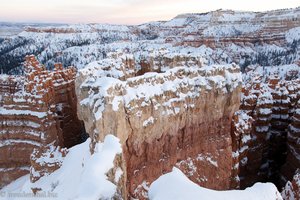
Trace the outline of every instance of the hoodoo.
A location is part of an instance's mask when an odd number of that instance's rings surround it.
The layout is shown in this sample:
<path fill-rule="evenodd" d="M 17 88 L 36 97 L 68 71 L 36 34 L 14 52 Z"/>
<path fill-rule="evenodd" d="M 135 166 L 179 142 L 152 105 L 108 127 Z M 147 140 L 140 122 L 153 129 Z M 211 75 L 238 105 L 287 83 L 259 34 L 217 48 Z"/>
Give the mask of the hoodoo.
<path fill-rule="evenodd" d="M 63 69 L 61 65 L 56 65 L 55 71 L 49 72 L 36 60 L 34 56 L 28 56 L 24 65 L 25 76 L 0 76 L 0 89 L 1 104 L 0 113 L 0 156 L 0 186 L 2 187 L 7 184 L 25 174 L 29 173 L 32 162 L 30 158 L 33 150 L 41 153 L 52 146 L 69 147 L 82 142 L 82 137 L 84 130 L 82 123 L 78 120 L 77 113 L 77 108 L 74 84 L 74 80 L 76 72 L 75 68 Z"/>

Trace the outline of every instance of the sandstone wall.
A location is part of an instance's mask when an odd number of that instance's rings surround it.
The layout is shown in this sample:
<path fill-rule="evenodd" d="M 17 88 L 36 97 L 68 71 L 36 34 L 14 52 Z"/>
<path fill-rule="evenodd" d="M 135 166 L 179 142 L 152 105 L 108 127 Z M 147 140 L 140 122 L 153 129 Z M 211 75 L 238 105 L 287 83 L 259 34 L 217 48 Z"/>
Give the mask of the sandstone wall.
<path fill-rule="evenodd" d="M 245 144 L 238 148 L 237 154 L 238 156 L 242 150 L 243 154 L 239 159 L 239 176 L 241 179 L 241 188 L 247 187 L 258 181 L 270 181 L 281 187 L 289 180 L 291 180 L 296 169 L 299 168 L 299 159 L 293 150 L 298 151 L 299 147 L 296 144 L 297 139 L 292 136 L 293 128 L 294 121 L 297 117 L 297 102 L 299 98 L 299 67 L 295 65 L 270 68 L 266 68 L 264 74 L 250 71 L 245 77 L 245 84 L 243 88 L 243 94 L 240 112 L 245 113 L 247 117 L 252 118 L 252 126 L 248 133 L 248 137 L 246 141 L 238 140 Z M 237 135 L 244 134 L 243 131 L 237 131 Z"/>
<path fill-rule="evenodd" d="M 148 73 L 136 77 L 121 79 L 115 74 L 111 74 L 109 67 L 101 66 L 96 67 L 98 71 L 93 71 L 94 67 L 87 68 L 80 72 L 76 80 L 76 90 L 78 98 L 78 117 L 85 122 L 86 129 L 93 141 L 102 141 L 105 135 L 113 134 L 120 138 L 123 148 L 123 162 L 124 180 L 123 185 L 126 189 L 125 197 L 147 198 L 147 188 L 151 182 L 164 173 L 169 172 L 174 165 L 183 170 L 188 177 L 198 184 L 209 188 L 220 189 L 231 189 L 232 179 L 231 169 L 233 165 L 231 131 L 231 122 L 233 114 L 239 107 L 241 84 L 241 75 L 239 71 L 239 67 L 235 65 L 211 66 L 202 67 L 196 66 L 175 67 L 162 73 Z"/>
<path fill-rule="evenodd" d="M 34 149 L 42 151 L 50 143 L 56 146 L 69 147 L 79 143 L 83 126 L 77 117 L 77 105 L 74 87 L 74 82 L 75 72 L 74 68 L 62 69 L 61 65 L 57 65 L 55 71 L 51 72 L 45 70 L 43 66 L 39 64 L 33 56 L 27 56 L 25 64 L 26 73 L 24 77 L 1 76 L 0 87 L 1 106 L 0 113 L 0 188 L 19 177 L 28 173 L 31 166 L 30 156 Z"/>
<path fill-rule="evenodd" d="M 287 145 L 288 143 L 287 150 L 287 155 L 286 162 L 283 167 L 282 170 L 282 183 L 284 183 L 287 181 L 291 181 L 293 176 L 297 169 L 300 169 L 300 147 L 299 143 L 300 125 L 300 102 L 298 101 L 297 101 L 294 106 L 294 112 L 292 112 L 291 122 L 288 128 L 287 135 Z M 297 95 L 298 99 L 300 99 L 299 93 L 299 91 Z"/>

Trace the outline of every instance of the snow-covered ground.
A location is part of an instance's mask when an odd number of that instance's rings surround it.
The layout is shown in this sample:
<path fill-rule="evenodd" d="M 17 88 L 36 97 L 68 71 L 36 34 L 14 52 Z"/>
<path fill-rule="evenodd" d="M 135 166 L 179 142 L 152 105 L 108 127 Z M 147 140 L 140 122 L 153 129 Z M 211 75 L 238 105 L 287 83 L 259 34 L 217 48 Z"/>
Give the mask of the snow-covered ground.
<path fill-rule="evenodd" d="M 116 155 L 122 152 L 120 142 L 119 144 L 119 139 L 111 135 L 107 135 L 103 143 L 98 143 L 95 148 L 95 153 L 91 155 L 89 146 L 91 141 L 90 139 L 83 143 L 69 149 L 69 152 L 63 160 L 61 168 L 49 175 L 41 178 L 36 183 L 31 183 L 29 175 L 23 176 L 7 186 L 0 191 L 0 199 L 8 199 L 6 200 L 21 199 L 52 199 L 58 200 L 79 199 L 93 200 L 104 199 L 112 199 L 116 192 L 117 186 L 109 181 L 106 173 L 114 167 L 113 162 Z M 116 170 L 115 181 L 117 182 L 123 172 L 119 169 Z M 41 191 L 35 197 L 31 188 L 40 188 Z"/>
<path fill-rule="evenodd" d="M 204 188 L 197 185 L 188 179 L 179 169 L 174 167 L 172 172 L 166 174 L 162 176 L 152 183 L 149 190 L 149 198 L 152 200 L 216 200 L 278 200 L 282 199 L 280 194 L 275 186 L 271 183 L 257 183 L 251 187 L 244 190 L 217 191 Z"/>
<path fill-rule="evenodd" d="M 5 73 L 20 74 L 22 61 L 25 55 L 33 54 L 37 56 L 38 60 L 51 70 L 55 62 L 62 62 L 64 66 L 73 65 L 80 69 L 92 62 L 103 59 L 109 52 L 113 52 L 117 49 L 123 52 L 137 53 L 138 52 L 149 54 L 152 47 L 156 46 L 167 49 L 173 46 L 172 51 L 181 51 L 182 48 L 188 50 L 188 53 L 201 53 L 200 56 L 208 60 L 210 64 L 222 64 L 234 62 L 244 67 L 250 64 L 271 65 L 277 65 L 290 64 L 300 59 L 299 50 L 299 28 L 296 24 L 292 26 L 290 30 L 282 29 L 278 24 L 278 30 L 275 29 L 277 25 L 273 25 L 277 20 L 284 21 L 295 21 L 300 15 L 300 8 L 275 11 L 261 13 L 241 12 L 226 10 L 220 10 L 207 13 L 197 14 L 186 14 L 180 15 L 169 21 L 163 22 L 155 22 L 147 23 L 137 26 L 131 26 L 104 24 L 51 25 L 43 24 L 38 25 L 34 24 L 26 24 L 26 26 L 31 26 L 31 29 L 24 29 L 25 25 L 21 24 L 0 24 L 0 67 Z M 236 41 L 234 45 L 228 42 L 220 43 L 212 50 L 208 44 L 198 46 L 197 41 L 201 43 L 201 39 L 207 37 L 216 40 L 230 38 L 241 38 L 240 42 Z M 285 38 L 287 42 L 267 42 L 271 37 L 275 39 L 280 36 Z M 255 42 L 250 39 L 259 38 L 266 36 L 266 42 Z M 5 39 L 1 39 L 1 34 L 14 36 Z M 196 46 L 195 51 L 185 48 L 188 46 Z M 18 34 L 12 34 L 17 27 L 17 33 L 21 30 L 26 30 Z"/>
<path fill-rule="evenodd" d="M 17 35 L 23 31 L 24 31 L 24 28 L 29 26 L 32 27 L 36 27 L 53 26 L 61 26 L 58 24 L 50 24 L 44 23 L 46 24 L 40 23 L 16 23 L 4 22 L 0 22 L 0 37 L 6 38 L 5 37 L 13 36 Z"/>
<path fill-rule="evenodd" d="M 118 187 L 107 178 L 107 172 L 114 167 L 113 162 L 116 155 L 122 152 L 119 139 L 111 135 L 107 135 L 103 143 L 98 143 L 95 149 L 95 153 L 91 155 L 89 146 L 91 141 L 90 138 L 85 142 L 70 149 L 67 155 L 63 160 L 62 167 L 50 175 L 43 177 L 35 183 L 31 183 L 29 175 L 23 176 L 7 186 L 0 191 L 0 199 L 8 200 L 19 199 L 31 200 L 40 198 L 45 199 L 67 200 L 68 199 L 87 200 L 112 199 L 116 193 Z M 217 191 L 204 188 L 197 185 L 188 179 L 179 169 L 174 167 L 172 172 L 163 175 L 151 184 L 149 191 L 149 199 L 152 200 L 240 200 L 280 200 L 282 199 L 280 194 L 272 183 L 257 183 L 253 186 L 244 190 Z M 117 183 L 123 172 L 118 168 L 115 174 L 114 181 Z M 31 188 L 40 188 L 41 190 L 35 197 Z"/>

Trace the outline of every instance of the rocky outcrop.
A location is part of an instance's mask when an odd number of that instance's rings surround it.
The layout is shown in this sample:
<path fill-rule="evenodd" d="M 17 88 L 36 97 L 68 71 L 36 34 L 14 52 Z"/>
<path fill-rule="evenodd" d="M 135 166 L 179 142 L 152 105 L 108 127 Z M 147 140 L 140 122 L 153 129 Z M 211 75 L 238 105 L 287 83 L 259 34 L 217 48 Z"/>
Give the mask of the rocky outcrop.
<path fill-rule="evenodd" d="M 37 61 L 34 56 L 27 56 L 25 64 L 26 73 L 24 77 L 1 76 L 0 91 L 1 102 L 0 115 L 0 181 L 1 187 L 21 176 L 29 172 L 31 165 L 30 156 L 34 149 L 43 152 L 48 144 L 56 146 L 67 147 L 77 144 L 81 141 L 83 127 L 76 114 L 77 106 L 74 87 L 75 68 L 64 69 L 59 65 L 57 65 L 55 71 L 51 72 L 45 70 L 44 66 L 40 65 Z"/>
<path fill-rule="evenodd" d="M 291 180 L 294 172 L 297 168 L 298 164 L 290 164 L 292 159 L 299 162 L 292 149 L 299 149 L 294 146 L 296 140 L 291 140 L 291 133 L 287 134 L 288 130 L 293 130 L 293 121 L 297 118 L 293 117 L 299 97 L 299 66 L 294 65 L 289 66 L 273 67 L 266 68 L 258 67 L 247 72 L 244 77 L 245 81 L 243 91 L 241 108 L 241 112 L 247 116 L 243 118 L 252 118 L 252 128 L 248 130 L 247 141 L 240 139 L 239 141 L 246 144 L 238 148 L 238 153 L 243 150 L 243 155 L 239 160 L 241 185 L 242 189 L 259 181 L 270 181 L 275 183 L 279 186 L 285 184 L 287 180 Z M 236 135 L 242 134 L 246 131 L 242 130 L 236 132 Z"/>
<path fill-rule="evenodd" d="M 220 97 L 218 89 L 227 85 L 210 86 L 219 75 L 226 77 L 228 72 L 212 68 L 208 71 L 204 66 L 205 59 L 177 54 L 160 55 L 160 59 L 150 56 L 158 54 L 154 51 L 149 56 L 137 59 L 131 55 L 119 53 L 115 54 L 109 54 L 107 59 L 92 64 L 85 69 L 81 70 L 76 81 L 77 94 L 80 100 L 79 118 L 84 121 L 88 132 L 95 141 L 101 141 L 106 134 L 114 134 L 121 139 L 123 146 L 123 167 L 126 172 L 125 176 L 127 192 L 130 196 L 141 198 L 147 198 L 147 189 L 150 183 L 161 174 L 168 172 L 174 165 L 182 170 L 191 180 L 202 186 L 215 189 L 244 188 L 254 184 L 258 181 L 272 181 L 280 186 L 290 179 L 292 175 L 286 176 L 285 173 L 295 171 L 298 164 L 286 164 L 293 160 L 295 142 L 287 142 L 287 130 L 297 130 L 291 127 L 297 118 L 295 111 L 298 99 L 299 81 L 299 66 L 295 64 L 277 67 L 259 67 L 249 68 L 244 75 L 244 85 L 242 90 L 236 90 L 234 94 L 229 92 Z M 196 89 L 190 90 L 190 81 L 186 81 L 191 77 L 203 76 L 207 78 L 199 82 L 207 82 L 205 87 L 199 90 L 199 96 L 187 96 L 178 91 L 194 94 Z M 234 113 L 221 109 L 227 107 L 232 111 L 238 109 L 231 107 L 234 98 L 235 103 L 241 93 L 242 96 L 240 110 Z M 180 79 L 181 84 L 188 84 L 184 90 L 176 84 Z M 195 66 L 202 72 L 195 75 Z M 210 105 L 209 99 L 213 99 L 215 103 Z M 172 89 L 164 91 L 164 87 Z M 182 105 L 182 97 L 186 103 Z M 233 104 L 238 107 L 239 102 Z M 189 107 L 190 101 L 194 103 Z M 233 121 L 228 124 L 228 119 Z M 225 170 L 220 170 L 219 165 Z"/>
<path fill-rule="evenodd" d="M 46 71 L 44 66 L 32 57 L 27 57 L 25 72 L 26 76 L 4 76 L 0 80 L 1 107 L 0 123 L 2 127 L 0 137 L 0 182 L 5 184 L 19 176 L 28 172 L 30 167 L 32 182 L 60 167 L 60 160 L 54 157 L 63 157 L 65 151 L 56 146 L 70 147 L 85 139 L 83 125 L 76 115 L 77 107 L 79 118 L 83 120 L 91 139 L 91 153 L 94 153 L 94 145 L 108 134 L 112 134 L 120 138 L 124 153 L 114 161 L 125 171 L 119 182 L 118 192 L 125 197 L 146 198 L 149 184 L 160 175 L 170 171 L 173 166 L 181 169 L 191 180 L 202 186 L 215 189 L 244 188 L 258 181 L 271 181 L 281 186 L 291 179 L 299 165 L 299 114 L 298 110 L 299 92 L 299 58 L 300 8 L 290 9 L 257 13 L 222 10 L 206 13 L 181 15 L 169 21 L 148 23 L 137 26 L 124 26 L 95 24 L 37 28 L 28 28 L 17 37 L 4 40 L 0 45 L 0 67 L 6 67 L 3 72 L 14 73 L 11 69 L 19 66 L 25 54 L 34 52 L 38 55 L 38 59 L 50 69 L 57 60 L 62 61 L 65 66 L 72 64 L 79 68 L 83 68 L 78 75 L 74 86 L 75 69 L 64 69 L 57 63 L 53 72 Z M 241 90 L 239 67 L 232 62 L 238 63 L 244 73 L 244 85 Z M 41 162 L 43 157 L 48 159 L 49 163 Z M 77 95 L 78 103 L 74 90 L 75 86 Z"/>
<path fill-rule="evenodd" d="M 299 140 L 300 128 L 299 124 L 300 120 L 300 103 L 299 101 L 295 103 L 294 104 L 294 108 L 292 113 L 291 122 L 288 128 L 287 135 L 287 156 L 285 165 L 283 166 L 282 173 L 282 181 L 284 184 L 287 180 L 291 180 L 295 171 L 299 168 L 300 164 L 300 151 Z M 298 92 L 294 95 L 297 95 L 297 99 L 299 99 L 299 92 Z M 299 87 L 299 81 L 297 86 Z"/>
<path fill-rule="evenodd" d="M 188 45 L 198 47 L 204 44 L 205 45 L 212 48 L 217 48 L 227 46 L 231 46 L 232 44 L 251 47 L 254 45 L 268 44 L 273 45 L 283 45 L 286 43 L 285 32 L 293 28 L 300 26 L 299 19 L 299 14 L 294 14 L 296 15 L 282 18 L 278 16 L 289 13 L 289 11 L 284 11 L 276 13 L 252 13 L 242 12 L 242 13 L 226 10 L 219 10 L 206 15 L 211 15 L 208 27 L 204 27 L 203 31 L 194 31 L 185 32 L 180 39 L 178 37 L 176 41 L 181 40 L 180 45 Z M 184 18 L 190 16 L 178 16 Z M 296 13 L 300 11 L 297 9 Z"/>
<path fill-rule="evenodd" d="M 248 145 L 250 138 L 251 140 L 251 133 L 254 119 L 246 113 L 248 112 L 242 111 L 237 111 L 234 115 L 233 117 L 231 130 L 232 146 L 232 155 L 233 159 L 232 172 L 232 183 L 231 188 L 240 188 L 240 177 L 243 177 L 242 170 L 240 169 L 244 168 L 247 163 L 248 159 L 249 143 Z"/>
<path fill-rule="evenodd" d="M 174 165 L 181 169 L 190 178 L 196 183 L 206 187 L 217 189 L 229 189 L 231 185 L 231 170 L 233 162 L 230 131 L 231 127 L 231 121 L 233 114 L 239 107 L 241 84 L 241 76 L 238 66 L 232 65 L 197 67 L 175 67 L 161 73 L 147 73 L 140 76 L 129 78 L 119 77 L 120 73 L 112 72 L 108 66 L 91 66 L 80 72 L 76 80 L 76 90 L 78 98 L 78 115 L 85 123 L 86 129 L 94 143 L 102 141 L 106 134 L 114 134 L 119 138 L 123 147 L 123 166 L 125 173 L 123 183 L 127 189 L 124 197 L 146 198 L 146 190 L 150 183 L 161 175 L 171 170 Z M 129 65 L 121 65 L 118 69 Z M 95 67 L 99 70 L 94 71 Z"/>
<path fill-rule="evenodd" d="M 40 179 L 41 177 L 46 176 L 52 173 L 61 167 L 63 159 L 69 151 L 65 148 L 62 148 L 58 146 L 54 146 L 52 143 L 48 145 L 38 149 L 37 148 L 31 153 L 30 160 L 30 166 L 31 164 L 30 173 L 30 179 L 33 183 Z"/>
<path fill-rule="evenodd" d="M 281 194 L 284 200 L 293 200 L 300 199 L 300 174 L 298 169 L 295 174 L 292 180 L 287 182 Z"/>

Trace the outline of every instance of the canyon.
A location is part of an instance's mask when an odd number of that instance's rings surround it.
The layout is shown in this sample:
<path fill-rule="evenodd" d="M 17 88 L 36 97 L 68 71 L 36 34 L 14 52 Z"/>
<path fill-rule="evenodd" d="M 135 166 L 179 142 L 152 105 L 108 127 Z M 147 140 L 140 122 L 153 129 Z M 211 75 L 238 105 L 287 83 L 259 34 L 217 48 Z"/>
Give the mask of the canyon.
<path fill-rule="evenodd" d="M 23 189 L 36 194 L 43 191 L 60 191 L 66 184 L 55 179 L 56 175 L 62 173 L 65 164 L 73 155 L 80 145 L 86 147 L 83 160 L 89 160 L 104 152 L 111 156 L 106 168 L 101 169 L 103 184 L 114 184 L 113 189 L 106 193 L 112 199 L 151 199 L 148 193 L 154 183 L 164 174 L 177 173 L 174 166 L 194 183 L 202 187 L 217 190 L 244 189 L 258 182 L 273 182 L 282 193 L 272 189 L 272 194 L 278 199 L 299 199 L 299 189 L 300 147 L 299 143 L 300 125 L 300 8 L 264 12 L 241 12 L 226 10 L 219 10 L 207 13 L 180 15 L 169 21 L 148 23 L 136 26 L 94 24 L 28 28 L 17 36 L 9 37 L 0 42 L 0 69 L 7 74 L 0 76 L 0 95 L 1 99 L 0 118 L 0 189 L 26 174 L 31 174 Z M 91 165 L 77 159 L 79 168 L 92 170 Z M 113 154 L 107 153 L 108 144 L 114 145 Z"/>

